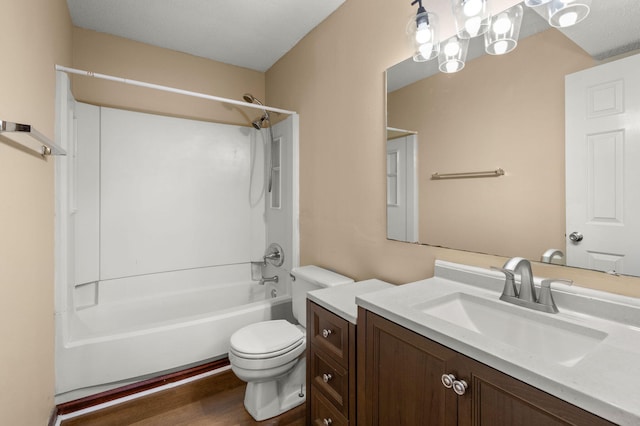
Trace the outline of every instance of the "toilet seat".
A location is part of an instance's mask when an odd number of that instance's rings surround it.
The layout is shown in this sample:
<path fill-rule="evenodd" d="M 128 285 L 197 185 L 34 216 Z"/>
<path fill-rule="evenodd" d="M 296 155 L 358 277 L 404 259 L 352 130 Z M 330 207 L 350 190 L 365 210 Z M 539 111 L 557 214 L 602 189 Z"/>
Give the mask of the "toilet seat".
<path fill-rule="evenodd" d="M 297 348 L 299 345 L 304 344 L 304 338 L 292 344 L 279 350 L 267 353 L 261 354 L 256 354 L 243 352 L 235 348 L 231 347 L 230 350 L 236 355 L 243 358 L 248 359 L 266 359 L 276 357 L 287 353 Z"/>
<path fill-rule="evenodd" d="M 255 323 L 242 328 L 236 332 L 231 336 L 230 343 L 231 349 L 237 355 L 249 359 L 258 359 L 271 358 L 288 352 L 296 348 L 305 338 L 304 334 L 299 328 L 285 320 L 273 320 Z"/>
<path fill-rule="evenodd" d="M 306 350 L 306 338 L 304 333 L 296 326 L 285 320 L 272 320 L 252 324 L 242 328 L 231 336 L 229 355 L 230 362 L 234 367 L 247 370 L 262 370 L 282 367 L 296 360 Z"/>

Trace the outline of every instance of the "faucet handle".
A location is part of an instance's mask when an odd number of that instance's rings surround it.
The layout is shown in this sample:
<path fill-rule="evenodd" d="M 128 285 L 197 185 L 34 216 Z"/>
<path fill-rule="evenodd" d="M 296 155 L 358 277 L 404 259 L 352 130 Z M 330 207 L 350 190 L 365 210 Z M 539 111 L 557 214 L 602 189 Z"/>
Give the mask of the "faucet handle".
<path fill-rule="evenodd" d="M 508 269 L 493 266 L 489 267 L 493 270 L 499 271 L 505 274 L 505 285 L 503 291 L 502 296 L 517 297 L 517 293 L 515 283 L 515 275 L 513 271 Z"/>
<path fill-rule="evenodd" d="M 554 279 L 546 279 L 541 282 L 540 293 L 537 303 L 548 307 L 548 311 L 552 313 L 557 313 L 559 312 L 552 295 L 551 288 L 551 283 L 560 283 L 571 286 L 574 282 L 570 280 Z"/>

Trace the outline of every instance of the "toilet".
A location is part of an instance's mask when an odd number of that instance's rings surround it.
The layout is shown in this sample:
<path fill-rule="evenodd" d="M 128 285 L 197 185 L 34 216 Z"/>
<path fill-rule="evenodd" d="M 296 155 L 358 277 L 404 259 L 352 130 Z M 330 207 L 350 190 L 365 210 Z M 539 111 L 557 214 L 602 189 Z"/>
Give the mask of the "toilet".
<path fill-rule="evenodd" d="M 271 320 L 252 324 L 239 329 L 230 338 L 229 358 L 232 369 L 236 376 L 247 383 L 244 401 L 245 408 L 256 421 L 264 420 L 281 414 L 303 403 L 306 395 L 306 293 L 317 289 L 351 283 L 352 279 L 313 265 L 292 268 L 292 296 L 293 316 L 298 322 L 297 326 L 285 320 Z"/>

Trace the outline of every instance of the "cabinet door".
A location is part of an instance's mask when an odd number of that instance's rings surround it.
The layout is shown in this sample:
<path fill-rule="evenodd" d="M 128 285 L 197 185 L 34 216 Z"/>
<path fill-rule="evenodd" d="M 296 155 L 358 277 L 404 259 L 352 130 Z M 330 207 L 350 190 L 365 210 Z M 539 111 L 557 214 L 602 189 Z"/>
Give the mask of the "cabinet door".
<path fill-rule="evenodd" d="M 442 385 L 441 376 L 446 373 L 456 373 L 448 370 L 450 360 L 455 358 L 456 353 L 406 329 L 371 313 L 366 313 L 365 365 L 366 424 L 375 425 L 413 426 L 418 425 L 443 426 L 457 424 L 457 396 L 451 389 L 447 389 Z"/>
<path fill-rule="evenodd" d="M 612 423 L 592 414 L 492 368 L 459 354 L 459 359 L 455 361 L 461 378 L 469 381 L 469 387 L 464 395 L 459 398 L 459 425 L 464 426 L 470 425 L 477 426 L 534 426 L 577 425 L 581 426 L 598 425 L 612 425 Z"/>

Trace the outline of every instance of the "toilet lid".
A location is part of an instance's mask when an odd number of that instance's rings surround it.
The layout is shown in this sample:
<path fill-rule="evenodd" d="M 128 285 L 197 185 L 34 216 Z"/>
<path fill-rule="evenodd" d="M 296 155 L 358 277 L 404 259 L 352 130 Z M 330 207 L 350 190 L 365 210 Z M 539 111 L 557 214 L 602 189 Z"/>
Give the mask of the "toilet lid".
<path fill-rule="evenodd" d="M 237 352 L 243 353 L 249 355 L 266 355 L 275 352 L 279 352 L 287 348 L 298 346 L 304 335 L 299 328 L 285 320 L 272 320 L 252 324 L 242 328 L 232 335 L 230 341 L 231 348 Z"/>

